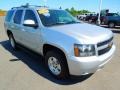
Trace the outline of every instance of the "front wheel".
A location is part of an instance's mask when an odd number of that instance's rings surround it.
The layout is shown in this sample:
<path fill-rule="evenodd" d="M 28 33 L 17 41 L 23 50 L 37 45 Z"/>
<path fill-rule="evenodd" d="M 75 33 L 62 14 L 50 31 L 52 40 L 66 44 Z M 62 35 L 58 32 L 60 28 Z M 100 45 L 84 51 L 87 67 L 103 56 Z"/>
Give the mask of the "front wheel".
<path fill-rule="evenodd" d="M 47 52 L 47 54 L 45 56 L 46 63 L 47 67 L 51 74 L 58 78 L 58 79 L 67 78 L 69 73 L 68 74 L 68 69 L 65 57 L 60 53 L 56 51 L 51 51 Z"/>

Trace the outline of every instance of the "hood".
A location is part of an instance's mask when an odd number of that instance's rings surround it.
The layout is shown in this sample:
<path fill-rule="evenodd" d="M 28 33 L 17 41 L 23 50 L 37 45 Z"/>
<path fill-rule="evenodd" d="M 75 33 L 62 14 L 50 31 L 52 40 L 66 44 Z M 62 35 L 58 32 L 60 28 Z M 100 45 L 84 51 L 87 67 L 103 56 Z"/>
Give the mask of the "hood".
<path fill-rule="evenodd" d="M 87 41 L 91 42 L 90 41 L 95 43 L 103 41 L 108 39 L 113 36 L 113 33 L 109 30 L 108 29 L 93 25 L 84 23 L 77 23 L 79 24 L 74 24 L 62 25 L 49 27 L 49 29 L 54 30 L 58 32 L 60 32 L 67 35 L 71 36 L 80 40 L 80 41 L 83 40 L 83 42 L 89 42 Z"/>

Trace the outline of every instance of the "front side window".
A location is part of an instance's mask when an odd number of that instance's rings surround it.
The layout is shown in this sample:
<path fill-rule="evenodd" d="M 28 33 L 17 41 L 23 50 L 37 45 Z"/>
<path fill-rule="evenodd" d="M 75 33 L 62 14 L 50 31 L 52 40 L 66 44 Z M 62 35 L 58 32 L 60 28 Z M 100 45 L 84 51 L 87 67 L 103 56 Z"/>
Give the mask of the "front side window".
<path fill-rule="evenodd" d="M 38 10 L 38 13 L 41 20 L 44 26 L 51 26 L 58 25 L 69 24 L 78 23 L 80 22 L 76 19 L 70 14 L 66 11 L 62 10 L 48 10 L 47 14 L 45 10 L 40 10 L 42 11 Z"/>
<path fill-rule="evenodd" d="M 36 22 L 34 23 L 38 23 L 37 20 L 37 19 L 34 12 L 31 10 L 26 10 L 25 16 L 24 17 L 24 21 L 27 20 L 32 20 Z"/>
<path fill-rule="evenodd" d="M 23 12 L 23 10 L 17 10 L 14 17 L 14 23 L 19 24 L 21 23 L 22 16 Z"/>

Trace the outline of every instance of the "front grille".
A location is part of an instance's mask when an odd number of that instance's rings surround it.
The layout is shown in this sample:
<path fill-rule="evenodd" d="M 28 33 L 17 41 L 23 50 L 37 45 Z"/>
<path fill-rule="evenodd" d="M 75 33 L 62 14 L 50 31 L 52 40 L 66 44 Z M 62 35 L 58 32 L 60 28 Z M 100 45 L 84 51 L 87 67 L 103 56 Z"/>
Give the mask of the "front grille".
<path fill-rule="evenodd" d="M 99 56 L 104 54 L 108 52 L 109 52 L 112 47 L 113 43 L 112 40 L 113 42 L 113 37 L 107 40 L 97 44 L 97 48 L 99 49 L 100 47 L 104 47 L 106 48 L 102 48 L 101 50 L 98 50 L 98 54 Z"/>
<path fill-rule="evenodd" d="M 107 44 L 113 40 L 113 37 L 111 38 L 110 39 L 103 42 L 97 44 L 97 47 L 99 47 Z"/>
<path fill-rule="evenodd" d="M 108 46 L 108 47 L 98 51 L 98 55 L 102 55 L 110 51 L 111 47 Z"/>

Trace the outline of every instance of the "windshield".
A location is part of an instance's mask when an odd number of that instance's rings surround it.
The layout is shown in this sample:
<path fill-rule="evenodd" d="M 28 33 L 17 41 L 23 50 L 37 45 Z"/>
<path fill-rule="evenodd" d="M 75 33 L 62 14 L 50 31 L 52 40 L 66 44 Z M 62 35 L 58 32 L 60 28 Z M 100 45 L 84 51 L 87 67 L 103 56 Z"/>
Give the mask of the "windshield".
<path fill-rule="evenodd" d="M 46 13 L 41 13 L 38 11 L 39 16 L 44 26 L 52 26 L 57 25 L 70 24 L 78 23 L 81 21 L 79 21 L 66 11 L 62 10 L 50 10 Z"/>

